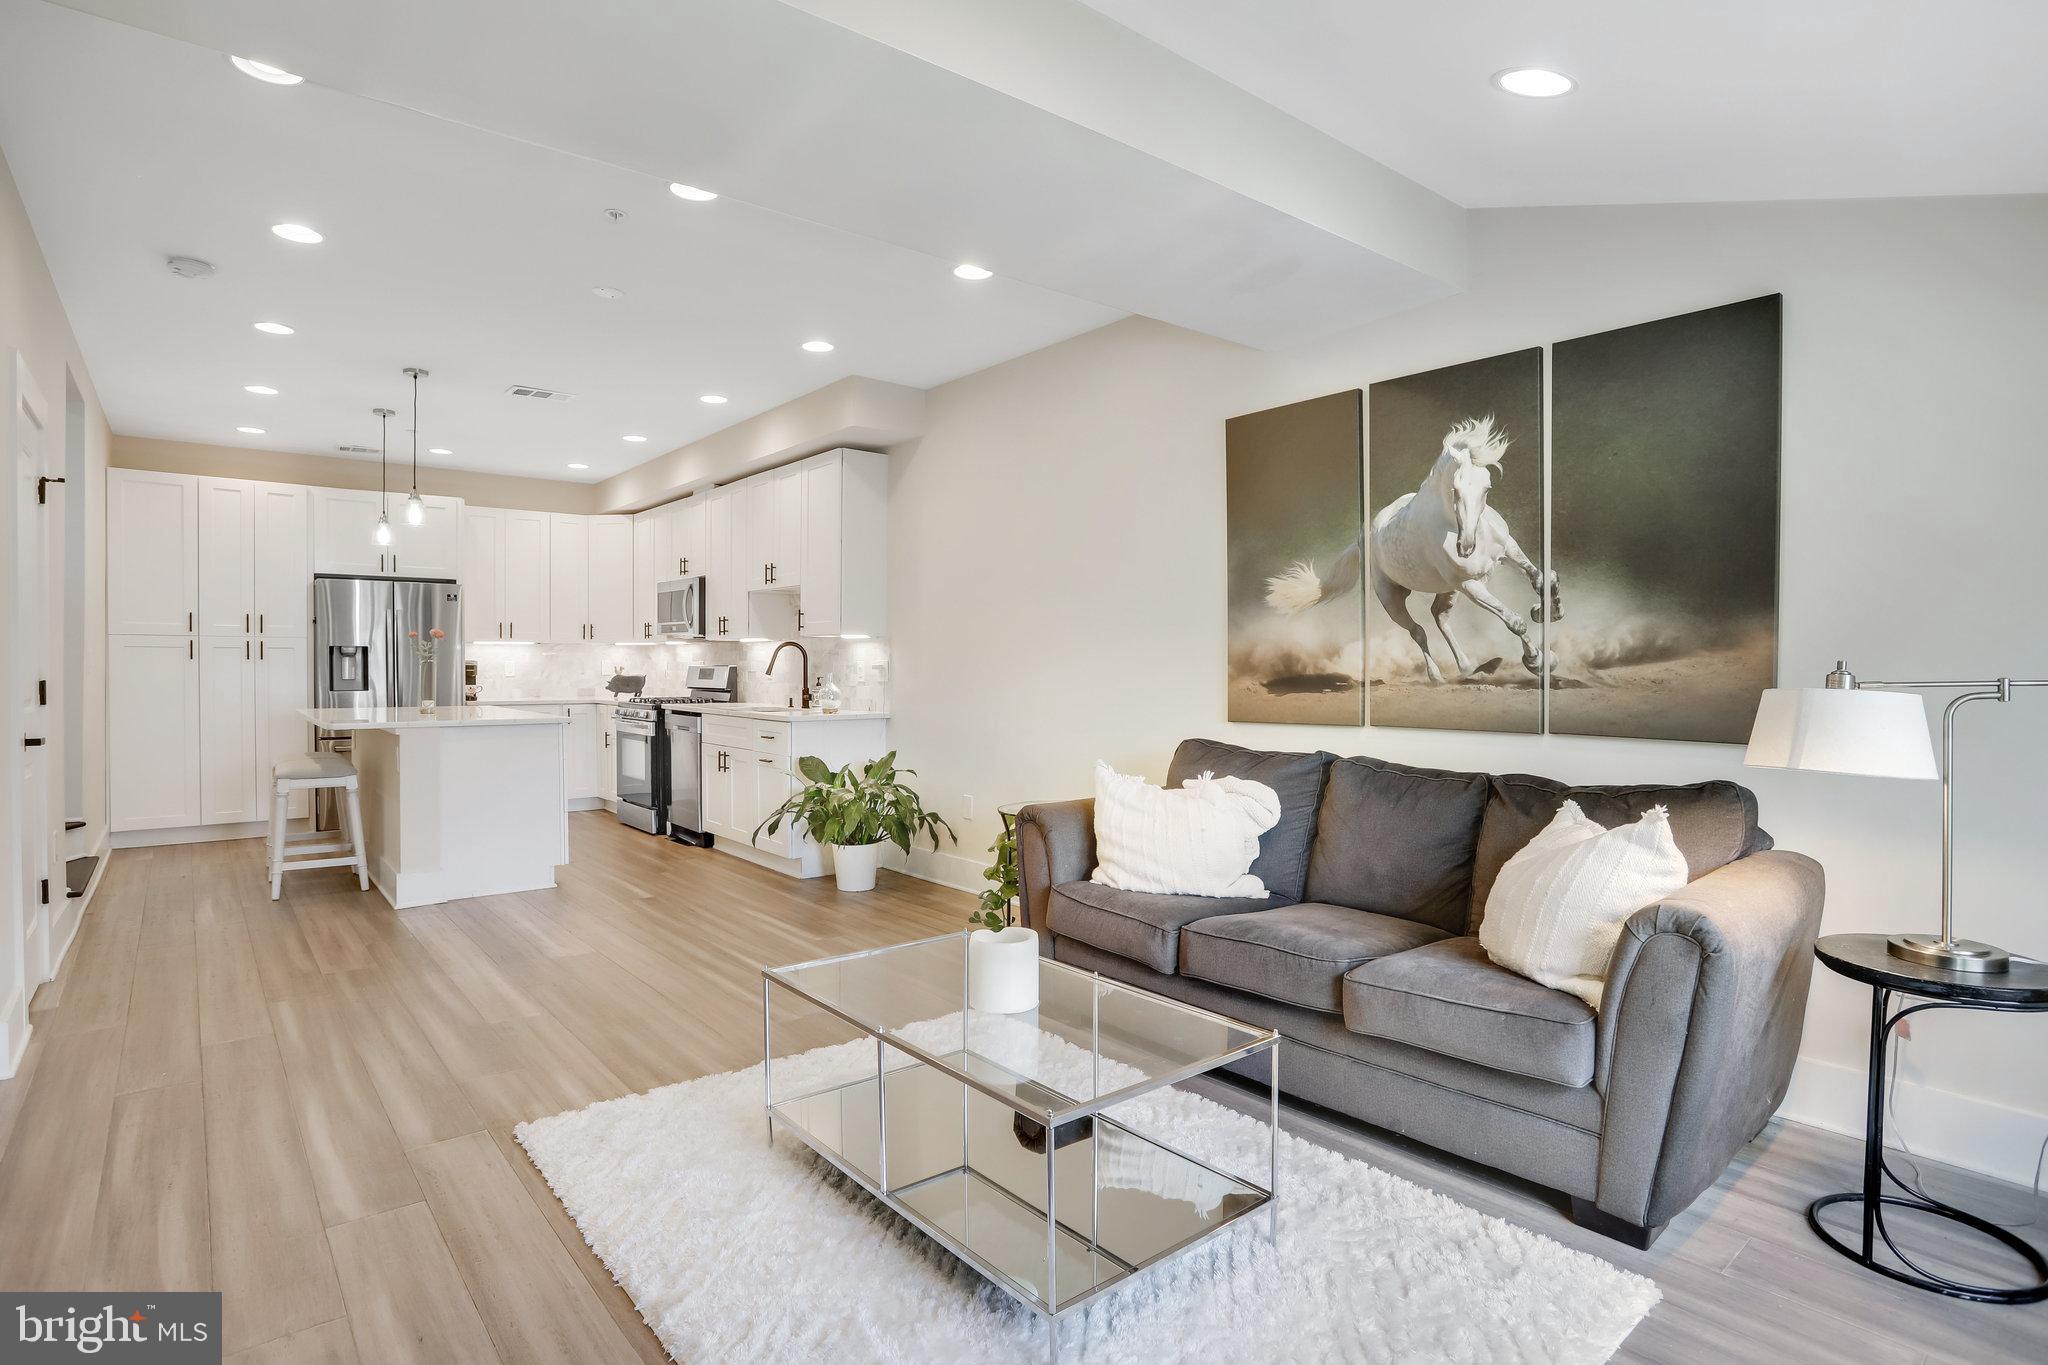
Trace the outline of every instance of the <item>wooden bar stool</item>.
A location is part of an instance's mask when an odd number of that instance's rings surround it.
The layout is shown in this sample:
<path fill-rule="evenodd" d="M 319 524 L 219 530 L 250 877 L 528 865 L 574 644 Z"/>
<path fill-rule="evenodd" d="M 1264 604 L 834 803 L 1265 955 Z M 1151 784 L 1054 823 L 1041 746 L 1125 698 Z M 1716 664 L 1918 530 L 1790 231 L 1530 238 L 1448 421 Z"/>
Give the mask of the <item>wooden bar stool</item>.
<path fill-rule="evenodd" d="M 283 761 L 274 766 L 272 815 L 268 843 L 271 900 L 280 899 L 284 872 L 341 866 L 354 866 L 361 890 L 369 890 L 366 850 L 363 837 L 357 772 L 350 760 L 338 754 L 322 751 Z M 287 833 L 287 813 L 290 794 L 296 791 L 339 787 L 345 795 L 339 804 L 340 822 L 336 831 L 292 835 Z"/>

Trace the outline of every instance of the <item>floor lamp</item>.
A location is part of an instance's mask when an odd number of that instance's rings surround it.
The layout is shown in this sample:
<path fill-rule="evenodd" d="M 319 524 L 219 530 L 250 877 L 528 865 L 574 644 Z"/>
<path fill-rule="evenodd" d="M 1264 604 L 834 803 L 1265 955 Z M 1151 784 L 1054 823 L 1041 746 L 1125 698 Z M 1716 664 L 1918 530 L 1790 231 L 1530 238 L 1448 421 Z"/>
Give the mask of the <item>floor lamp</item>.
<path fill-rule="evenodd" d="M 1984 700 L 2011 701 L 2013 689 L 2048 686 L 2048 679 L 1947 680 L 1886 682 L 1860 680 L 1839 660 L 1821 688 L 1771 689 L 1763 692 L 1744 762 L 1750 766 L 1919 779 L 1940 779 L 1942 795 L 1941 934 L 1894 935 L 1887 943 L 1891 956 L 1956 972 L 1993 973 L 2009 970 L 2009 953 L 1992 945 L 1953 936 L 1953 818 L 1954 734 L 1956 713 L 1967 703 Z M 1935 766 L 1924 708 L 1916 691 L 1955 691 L 1943 710 L 1940 767 Z"/>

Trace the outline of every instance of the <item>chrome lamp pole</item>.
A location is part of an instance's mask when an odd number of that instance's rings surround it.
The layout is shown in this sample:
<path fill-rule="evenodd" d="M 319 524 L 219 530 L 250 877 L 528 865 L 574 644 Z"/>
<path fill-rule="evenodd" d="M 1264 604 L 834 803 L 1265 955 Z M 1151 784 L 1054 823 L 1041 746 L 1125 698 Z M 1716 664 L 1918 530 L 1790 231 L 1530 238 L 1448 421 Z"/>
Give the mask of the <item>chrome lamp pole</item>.
<path fill-rule="evenodd" d="M 2009 702 L 2015 689 L 2048 686 L 2048 679 L 2025 679 L 1873 681 L 1860 679 L 1847 669 L 1845 661 L 1839 661 L 1825 679 L 1825 688 L 1832 691 L 1957 691 L 1943 708 L 1940 771 L 1942 818 L 1941 861 L 1941 916 L 1939 936 L 1914 933 L 1890 936 L 1887 951 L 1893 956 L 1950 971 L 1978 973 L 2002 972 L 2009 968 L 2010 959 L 2007 951 L 1983 942 L 1954 937 L 1953 785 L 1955 756 L 1955 722 L 1958 711 L 1971 702 L 1991 700 Z"/>

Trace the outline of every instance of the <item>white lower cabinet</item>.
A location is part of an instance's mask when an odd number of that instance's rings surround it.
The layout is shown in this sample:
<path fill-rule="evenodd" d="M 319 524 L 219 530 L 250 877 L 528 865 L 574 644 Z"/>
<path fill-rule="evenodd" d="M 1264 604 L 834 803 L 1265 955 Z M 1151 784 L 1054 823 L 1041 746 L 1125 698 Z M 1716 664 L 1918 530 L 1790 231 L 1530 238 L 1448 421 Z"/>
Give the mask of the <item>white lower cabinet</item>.
<path fill-rule="evenodd" d="M 834 768 L 867 762 L 887 751 L 886 721 L 879 719 L 774 721 L 705 712 L 703 721 L 702 762 L 705 831 L 714 836 L 714 847 L 799 877 L 819 877 L 831 870 L 823 851 L 808 835 L 796 832 L 786 820 L 773 835 L 763 831 L 756 842 L 753 831 L 803 785 L 795 767 L 802 756 L 816 756 Z"/>
<path fill-rule="evenodd" d="M 742 839 L 746 837 L 737 828 L 740 812 L 737 807 L 735 770 L 744 771 L 744 764 L 731 761 L 736 757 L 744 761 L 748 752 L 715 741 L 707 736 L 702 742 L 701 758 L 702 812 L 703 831 L 720 840 Z"/>
<path fill-rule="evenodd" d="M 595 704 L 577 704 L 562 708 L 570 720 L 568 744 L 569 754 L 568 795 L 571 800 L 597 799 L 600 795 L 600 781 L 599 774 L 602 739 Z"/>
<path fill-rule="evenodd" d="M 268 819 L 271 796 L 271 773 L 277 762 L 312 752 L 312 729 L 298 711 L 311 704 L 311 677 L 308 644 L 305 638 L 266 638 L 256 641 L 255 682 L 255 758 L 259 819 Z M 288 798 L 287 817 L 300 819 L 311 814 L 312 792 L 299 789 Z"/>
<path fill-rule="evenodd" d="M 109 797 L 111 825 L 117 831 L 177 828 L 200 824 L 199 748 L 199 670 L 195 636 L 115 635 L 109 641 L 108 739 L 111 764 Z"/>
<path fill-rule="evenodd" d="M 614 705 L 601 703 L 596 707 L 601 740 L 599 763 L 599 796 L 606 801 L 616 802 L 618 795 L 616 751 L 616 710 Z"/>
<path fill-rule="evenodd" d="M 199 643 L 199 696 L 198 700 L 200 824 L 245 823 L 261 817 L 257 775 L 257 730 L 254 646 L 248 638 L 201 636 Z"/>

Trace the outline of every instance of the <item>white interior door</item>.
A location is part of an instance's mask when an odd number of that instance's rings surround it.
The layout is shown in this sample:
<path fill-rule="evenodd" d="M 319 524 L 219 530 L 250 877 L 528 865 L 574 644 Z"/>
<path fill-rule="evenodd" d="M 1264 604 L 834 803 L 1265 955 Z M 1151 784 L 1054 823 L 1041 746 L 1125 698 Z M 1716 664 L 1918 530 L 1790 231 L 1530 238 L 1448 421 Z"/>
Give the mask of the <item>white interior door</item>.
<path fill-rule="evenodd" d="M 10 684 L 17 711 L 13 751 L 15 829 L 12 836 L 20 871 L 4 891 L 6 910 L 0 930 L 0 1008 L 7 1011 L 0 1028 L 0 1075 L 11 1074 L 16 1050 L 26 1034 L 28 994 L 49 972 L 49 909 L 41 889 L 52 876 L 50 823 L 48 813 L 49 734 L 46 673 L 47 638 L 44 509 L 38 498 L 38 480 L 43 476 L 48 412 L 21 355 L 15 354 L 9 408 L 9 441 L 16 485 L 16 596 L 13 640 L 6 642 L 13 662 Z M 50 894 L 64 895 L 61 885 Z"/>

